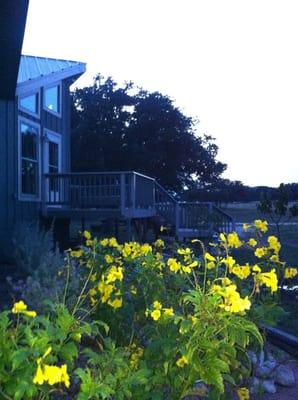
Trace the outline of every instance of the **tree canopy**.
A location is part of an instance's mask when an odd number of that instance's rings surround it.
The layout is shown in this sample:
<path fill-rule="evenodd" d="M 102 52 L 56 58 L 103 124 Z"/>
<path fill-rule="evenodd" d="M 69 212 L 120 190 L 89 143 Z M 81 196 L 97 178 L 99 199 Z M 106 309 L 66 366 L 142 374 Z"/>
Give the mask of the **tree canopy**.
<path fill-rule="evenodd" d="M 149 175 L 158 179 L 160 183 L 170 189 L 177 191 L 194 186 L 213 183 L 218 180 L 225 169 L 226 165 L 216 160 L 218 148 L 211 136 L 197 136 L 196 131 L 197 121 L 183 113 L 180 109 L 175 106 L 172 99 L 158 92 L 151 93 L 135 87 L 131 82 L 120 88 L 111 78 L 104 80 L 99 74 L 91 86 L 75 90 L 72 95 L 73 102 L 72 113 L 72 171 L 94 171 L 135 170 Z"/>

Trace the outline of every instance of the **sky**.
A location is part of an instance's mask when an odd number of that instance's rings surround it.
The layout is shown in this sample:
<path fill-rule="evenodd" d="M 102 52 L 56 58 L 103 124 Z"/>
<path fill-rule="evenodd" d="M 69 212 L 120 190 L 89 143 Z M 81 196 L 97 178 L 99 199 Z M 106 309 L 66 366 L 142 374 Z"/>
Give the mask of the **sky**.
<path fill-rule="evenodd" d="M 77 60 L 87 63 L 87 72 L 78 82 L 79 86 L 91 84 L 93 76 L 99 72 L 106 77 L 111 76 L 119 83 L 131 81 L 149 91 L 159 91 L 175 100 L 175 104 L 186 114 L 199 119 L 198 133 L 213 135 L 219 148 L 218 159 L 228 164 L 224 177 L 234 180 L 239 180 L 248 185 L 260 185 L 277 186 L 281 183 L 298 182 L 298 27 L 297 20 L 298 0 L 83 0 L 30 0 L 30 4 L 22 54 Z"/>

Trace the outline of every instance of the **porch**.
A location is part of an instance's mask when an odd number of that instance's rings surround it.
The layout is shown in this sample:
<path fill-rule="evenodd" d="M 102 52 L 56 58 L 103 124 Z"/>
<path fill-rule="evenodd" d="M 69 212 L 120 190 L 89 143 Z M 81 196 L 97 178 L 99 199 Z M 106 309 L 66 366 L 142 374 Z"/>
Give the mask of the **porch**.
<path fill-rule="evenodd" d="M 233 219 L 212 203 L 204 202 L 183 202 L 176 199 L 153 178 L 134 171 L 118 172 L 72 173 L 45 174 L 43 182 L 42 214 L 47 217 L 76 218 L 99 220 L 110 218 L 129 220 L 141 220 L 155 217 L 160 219 L 164 225 L 170 226 L 176 237 L 180 240 L 197 237 L 210 237 L 218 231 L 229 232 L 234 229 Z"/>

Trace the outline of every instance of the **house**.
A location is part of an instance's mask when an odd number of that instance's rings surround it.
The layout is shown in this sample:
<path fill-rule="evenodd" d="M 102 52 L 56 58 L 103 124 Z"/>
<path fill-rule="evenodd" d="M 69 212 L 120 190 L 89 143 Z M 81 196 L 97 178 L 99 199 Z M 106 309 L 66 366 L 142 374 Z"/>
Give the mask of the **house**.
<path fill-rule="evenodd" d="M 21 222 L 43 220 L 54 221 L 56 231 L 61 233 L 65 239 L 68 235 L 69 222 L 74 219 L 98 221 L 108 219 L 125 220 L 130 231 L 131 221 L 145 222 L 158 216 L 173 227 L 176 236 L 181 239 L 188 237 L 209 236 L 217 229 L 231 229 L 232 219 L 210 203 L 192 203 L 180 202 L 175 199 L 152 178 L 133 171 L 120 171 L 85 173 L 72 173 L 70 162 L 70 112 L 71 108 L 69 87 L 85 72 L 86 65 L 80 62 L 54 59 L 32 56 L 20 55 L 29 0 L 1 0 L 0 49 L 0 213 L 0 254 L 9 251 L 9 246 L 15 226 Z"/>
<path fill-rule="evenodd" d="M 28 0 L 3 0 L 0 7 L 0 130 L 0 254 L 6 250 L 12 235 L 13 230 L 17 223 L 26 220 L 37 220 L 41 215 L 41 202 L 44 190 L 43 177 L 45 173 L 70 172 L 70 105 L 69 86 L 86 70 L 85 63 L 21 55 L 21 50 L 28 7 Z"/>

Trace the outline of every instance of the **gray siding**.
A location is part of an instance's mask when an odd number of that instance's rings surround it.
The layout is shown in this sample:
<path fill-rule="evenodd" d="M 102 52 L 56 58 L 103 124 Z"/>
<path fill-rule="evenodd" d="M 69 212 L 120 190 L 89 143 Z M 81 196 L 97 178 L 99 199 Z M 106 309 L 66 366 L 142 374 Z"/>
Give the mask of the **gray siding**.
<path fill-rule="evenodd" d="M 27 221 L 34 221 L 38 219 L 40 213 L 41 205 L 40 201 L 20 201 L 18 197 L 18 117 L 21 116 L 34 122 L 40 123 L 41 131 L 41 143 L 43 144 L 42 136 L 44 128 L 62 134 L 62 167 L 64 172 L 68 172 L 70 168 L 70 106 L 69 85 L 69 81 L 62 81 L 62 114 L 61 118 L 43 110 L 43 90 L 41 90 L 41 106 L 40 119 L 37 118 L 18 110 L 18 101 L 6 101 L 0 100 L 0 259 L 3 257 L 4 249 L 11 238 L 12 231 L 17 224 Z M 41 173 L 43 174 L 43 168 L 44 164 L 43 155 L 43 146 L 41 146 Z"/>

